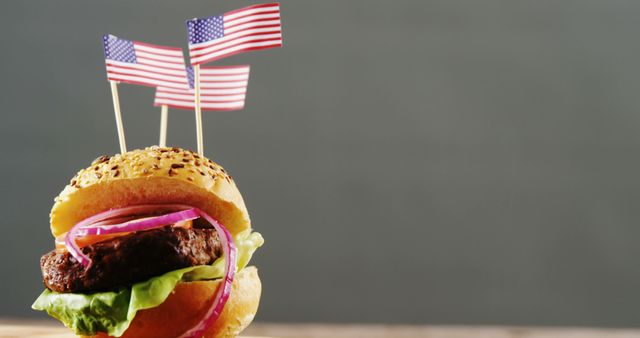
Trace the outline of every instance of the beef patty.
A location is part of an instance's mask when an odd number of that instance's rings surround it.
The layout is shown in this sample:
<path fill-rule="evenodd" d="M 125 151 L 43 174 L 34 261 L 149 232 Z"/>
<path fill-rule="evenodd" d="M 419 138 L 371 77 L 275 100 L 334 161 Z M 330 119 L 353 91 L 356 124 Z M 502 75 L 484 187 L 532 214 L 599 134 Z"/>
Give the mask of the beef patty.
<path fill-rule="evenodd" d="M 168 226 L 162 228 L 139 232 L 84 247 L 81 251 L 93 261 L 87 270 L 69 252 L 59 253 L 54 250 L 42 256 L 40 263 L 45 286 L 53 291 L 60 292 L 86 293 L 112 290 L 133 284 L 170 271 L 191 266 L 212 264 L 223 253 L 216 230 L 212 229 L 193 228 L 189 229 Z"/>

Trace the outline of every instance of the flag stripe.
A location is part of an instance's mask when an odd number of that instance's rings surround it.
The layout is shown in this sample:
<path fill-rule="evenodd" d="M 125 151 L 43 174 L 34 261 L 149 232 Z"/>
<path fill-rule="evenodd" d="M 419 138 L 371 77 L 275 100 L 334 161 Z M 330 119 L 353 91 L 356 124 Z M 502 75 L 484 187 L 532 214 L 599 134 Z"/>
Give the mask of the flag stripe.
<path fill-rule="evenodd" d="M 115 81 L 128 83 L 137 85 L 150 86 L 150 82 L 149 79 L 134 76 L 130 76 L 118 74 L 108 74 L 108 79 L 111 81 Z M 153 81 L 154 84 L 159 84 L 162 86 L 168 87 L 176 89 L 181 89 L 185 88 L 180 84 L 176 84 L 170 82 L 158 81 Z"/>
<path fill-rule="evenodd" d="M 164 87 L 159 87 L 158 93 L 156 95 L 157 98 L 170 98 L 188 100 L 194 100 L 192 92 L 184 92 L 179 94 L 167 91 Z M 215 99 L 221 101 L 236 101 L 245 99 L 245 93 L 239 93 L 241 94 L 225 95 L 217 95 L 213 96 L 209 95 L 205 97 L 205 100 Z"/>
<path fill-rule="evenodd" d="M 277 11 L 271 11 L 262 13 L 259 15 L 249 15 L 237 18 L 232 20 L 225 18 L 223 25 L 225 29 L 244 23 L 252 21 L 261 21 L 276 20 L 280 20 L 280 12 L 276 10 Z"/>
<path fill-rule="evenodd" d="M 160 93 L 156 98 L 156 102 L 163 102 L 163 104 L 170 104 L 174 102 L 181 105 L 188 105 L 193 107 L 194 103 L 193 97 L 189 96 L 180 97 L 162 96 Z M 208 103 L 213 103 L 236 104 L 243 104 L 244 98 L 237 99 L 223 100 L 219 98 L 215 100 L 202 100 L 201 98 L 201 103 L 205 104 Z"/>
<path fill-rule="evenodd" d="M 229 35 L 251 29 L 270 28 L 270 30 L 265 30 L 265 32 L 276 32 L 280 33 L 282 30 L 279 23 L 273 20 L 268 21 L 261 21 L 249 22 L 229 29 L 228 35 Z M 245 36 L 243 34 L 237 36 Z"/>
<path fill-rule="evenodd" d="M 151 73 L 155 73 L 161 75 L 177 76 L 183 79 L 185 75 L 185 71 L 183 67 L 183 69 L 168 69 L 164 70 L 164 68 L 162 72 L 158 72 L 158 68 L 151 65 L 142 64 L 138 64 L 138 65 L 120 62 L 109 60 L 107 60 L 107 69 L 111 68 L 114 69 L 126 69 L 146 71 Z"/>
<path fill-rule="evenodd" d="M 214 53 L 208 54 L 198 58 L 192 58 L 192 62 L 194 65 L 217 60 L 220 59 L 243 52 L 248 51 L 264 49 L 273 47 L 277 47 L 282 45 L 281 39 L 275 39 L 267 41 L 259 41 L 246 43 Z"/>
<path fill-rule="evenodd" d="M 260 4 L 238 9 L 225 13 L 225 17 L 231 20 L 240 17 L 257 13 L 261 13 L 267 11 L 275 11 L 273 10 L 279 11 L 279 4 L 275 3 L 270 3 L 268 4 Z"/>
<path fill-rule="evenodd" d="M 215 78 L 210 79 L 204 78 L 206 79 L 201 79 L 201 83 L 219 83 L 223 82 L 224 83 L 233 82 L 244 81 L 248 80 L 249 76 L 248 74 L 232 75 L 221 75 L 215 74 Z"/>
<path fill-rule="evenodd" d="M 136 52 L 138 53 L 145 53 L 151 56 L 161 56 L 168 57 L 174 59 L 179 59 L 184 56 L 181 50 L 176 51 L 170 50 L 170 51 L 159 49 L 153 49 L 149 47 L 141 45 L 136 45 Z"/>
<path fill-rule="evenodd" d="M 205 82 L 201 82 L 200 87 L 202 89 L 229 89 L 240 88 L 246 86 L 247 86 L 248 82 L 246 81 L 243 81 L 239 82 L 222 83 L 218 82 L 214 83 Z"/>
<path fill-rule="evenodd" d="M 136 45 L 145 49 L 148 51 L 153 51 L 159 53 L 168 52 L 166 53 L 171 52 L 175 54 L 176 52 L 180 52 L 181 55 L 183 50 L 179 47 L 156 45 L 138 41 L 134 41 Z"/>
<path fill-rule="evenodd" d="M 127 75 L 137 76 L 150 79 L 151 80 L 159 80 L 171 82 L 178 84 L 184 84 L 184 77 L 166 75 L 148 71 L 141 70 L 131 67 L 124 67 L 120 66 L 116 67 L 111 66 L 107 66 L 107 72 L 109 73 Z"/>
<path fill-rule="evenodd" d="M 174 98 L 158 97 L 155 102 L 162 102 L 162 104 L 172 105 L 174 103 L 179 105 L 188 106 L 194 107 L 194 102 L 192 98 Z M 210 104 L 215 103 L 220 104 L 224 104 L 228 106 L 233 105 L 244 105 L 244 99 L 239 100 L 232 100 L 228 101 L 220 100 L 201 100 L 201 104 Z"/>
<path fill-rule="evenodd" d="M 181 100 L 192 101 L 194 100 L 193 95 L 189 93 L 181 94 L 176 94 L 159 91 L 155 97 L 161 98 Z M 223 102 L 237 101 L 241 101 L 245 99 L 245 94 L 239 94 L 235 95 L 216 96 L 216 101 Z M 208 101 L 201 98 L 201 101 Z"/>
<path fill-rule="evenodd" d="M 269 13 L 260 15 L 252 16 L 248 16 L 236 19 L 237 20 L 229 21 L 225 20 L 224 25 L 225 30 L 225 34 L 229 33 L 231 28 L 240 26 L 240 25 L 252 22 L 272 22 L 278 23 L 280 19 L 280 14 L 277 12 L 273 13 Z"/>
<path fill-rule="evenodd" d="M 233 108 L 240 109 L 244 107 L 244 101 L 223 102 L 211 101 L 207 102 L 201 101 L 201 105 L 203 109 L 208 110 L 218 110 L 214 108 Z M 173 108 L 178 107 L 184 107 L 190 109 L 194 109 L 194 105 L 193 101 L 189 100 L 168 100 L 160 99 L 154 102 L 154 106 L 165 105 Z"/>
<path fill-rule="evenodd" d="M 142 51 L 136 50 L 136 55 L 138 59 L 138 62 L 143 59 L 153 61 L 164 62 L 164 63 L 180 65 L 184 65 L 184 60 L 182 56 L 179 57 L 171 56 L 158 55 Z"/>
<path fill-rule="evenodd" d="M 231 95 L 242 94 L 246 92 L 246 87 L 238 87 L 219 89 L 221 88 L 215 89 L 201 89 L 201 95 L 210 95 L 214 96 L 220 95 L 218 96 Z M 184 94 L 184 90 L 161 87 L 163 93 L 180 94 Z"/>
<path fill-rule="evenodd" d="M 158 68 L 159 70 L 161 69 L 176 70 L 183 71 L 185 67 L 184 64 L 175 64 L 171 63 L 159 62 L 148 59 L 137 60 L 138 64 L 139 64 L 152 66 Z"/>
<path fill-rule="evenodd" d="M 215 104 L 201 104 L 201 109 L 205 110 L 216 111 L 230 111 L 239 110 L 245 107 L 243 105 Z M 153 106 L 159 106 L 166 105 L 170 107 L 175 109 L 186 110 L 193 110 L 194 106 L 187 103 L 163 102 L 156 102 Z"/>
<path fill-rule="evenodd" d="M 272 27 L 280 29 L 280 23 L 279 19 L 277 20 L 260 20 L 252 21 L 236 26 L 232 27 L 228 29 L 225 28 L 226 36 L 242 30 L 254 28 L 268 27 Z"/>
<path fill-rule="evenodd" d="M 238 88 L 222 89 L 215 89 L 201 90 L 201 95 L 214 96 L 236 95 L 243 94 L 247 91 L 245 87 L 236 87 Z M 183 90 L 176 89 L 164 87 L 161 87 L 164 93 L 177 94 L 184 94 Z"/>
<path fill-rule="evenodd" d="M 221 74 L 240 73 L 244 73 L 248 74 L 250 70 L 250 66 L 248 65 L 242 65 L 238 66 L 234 66 L 214 67 L 201 67 L 200 71 L 202 75 L 203 74 Z"/>
<path fill-rule="evenodd" d="M 249 74 L 245 73 L 246 74 L 225 74 L 213 73 L 205 74 L 201 72 L 201 78 L 200 83 L 220 83 L 241 82 L 245 82 L 249 79 Z"/>
<path fill-rule="evenodd" d="M 228 70 L 217 70 L 213 71 L 206 69 L 201 69 L 200 73 L 206 75 L 227 76 L 237 76 L 244 75 L 248 76 L 249 72 L 244 70 L 232 70 L 234 69 Z"/>
<path fill-rule="evenodd" d="M 254 41 L 276 40 L 280 40 L 281 35 L 279 32 L 275 34 L 257 34 L 248 36 L 241 38 L 235 39 L 219 45 L 214 45 L 204 50 L 196 52 L 192 54 L 192 58 L 196 58 L 209 53 L 214 53 L 220 50 L 233 47 L 243 43 Z"/>

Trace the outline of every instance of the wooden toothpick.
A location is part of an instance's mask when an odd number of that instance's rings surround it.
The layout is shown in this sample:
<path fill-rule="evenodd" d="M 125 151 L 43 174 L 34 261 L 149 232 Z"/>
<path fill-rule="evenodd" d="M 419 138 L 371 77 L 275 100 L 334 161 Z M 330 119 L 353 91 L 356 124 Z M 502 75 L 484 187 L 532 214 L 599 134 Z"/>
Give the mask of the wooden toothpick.
<path fill-rule="evenodd" d="M 115 115 L 118 134 L 120 149 L 121 153 L 126 153 L 127 151 L 125 138 L 123 125 L 121 113 L 118 93 L 117 82 L 115 81 L 110 81 L 112 95 Z"/>
<path fill-rule="evenodd" d="M 198 65 L 193 66 L 194 72 L 194 77 L 195 87 L 194 91 L 195 109 L 196 128 L 197 140 L 197 150 L 200 156 L 204 156 L 203 151 L 203 137 L 202 120 L 202 116 L 200 98 L 200 66 Z"/>
<path fill-rule="evenodd" d="M 160 135 L 159 146 L 162 147 L 166 147 L 167 122 L 168 118 L 168 106 L 166 105 L 162 105 L 161 108 L 161 116 Z"/>

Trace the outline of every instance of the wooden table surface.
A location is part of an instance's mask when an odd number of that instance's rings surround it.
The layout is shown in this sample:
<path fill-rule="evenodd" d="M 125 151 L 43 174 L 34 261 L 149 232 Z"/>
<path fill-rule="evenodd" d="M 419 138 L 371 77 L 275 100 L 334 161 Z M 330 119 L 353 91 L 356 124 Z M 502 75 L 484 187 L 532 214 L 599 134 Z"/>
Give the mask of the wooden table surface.
<path fill-rule="evenodd" d="M 254 323 L 246 332 L 245 338 L 277 337 L 284 338 L 417 338 L 566 338 L 640 338 L 640 329 L 608 329 L 586 328 L 543 328 L 509 327 L 439 326 L 372 325 L 343 325 L 321 324 L 282 324 Z M 0 338 L 30 337 L 35 338 L 74 338 L 67 329 L 50 321 L 41 322 L 14 320 L 0 320 Z"/>

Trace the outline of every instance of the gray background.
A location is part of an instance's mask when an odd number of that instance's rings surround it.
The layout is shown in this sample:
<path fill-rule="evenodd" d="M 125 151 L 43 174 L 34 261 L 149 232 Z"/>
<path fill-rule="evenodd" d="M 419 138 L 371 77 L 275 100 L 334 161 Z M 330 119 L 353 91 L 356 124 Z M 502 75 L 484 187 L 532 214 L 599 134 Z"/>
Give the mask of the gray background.
<path fill-rule="evenodd" d="M 204 115 L 206 153 L 227 168 L 238 181 L 257 228 L 268 240 L 254 260 L 261 270 L 265 288 L 260 321 L 433 323 L 640 326 L 639 266 L 640 172 L 640 1 L 474 1 L 331 1 L 282 1 L 285 48 L 237 56 L 222 63 L 251 63 L 252 71 L 246 110 Z M 186 45 L 183 19 L 223 12 L 252 2 L 176 1 L 16 1 L 2 1 L 0 13 L 1 121 L 0 212 L 2 216 L 0 316 L 44 317 L 28 308 L 42 288 L 37 259 L 54 245 L 48 230 L 48 213 L 52 200 L 73 174 L 101 154 L 118 152 L 109 88 L 105 78 L 100 38 L 106 32 L 158 44 Z M 157 142 L 160 110 L 151 106 L 153 89 L 124 85 L 120 89 L 127 140 L 131 149 Z M 171 111 L 169 125 L 169 144 L 195 148 L 194 124 L 191 112 Z"/>

